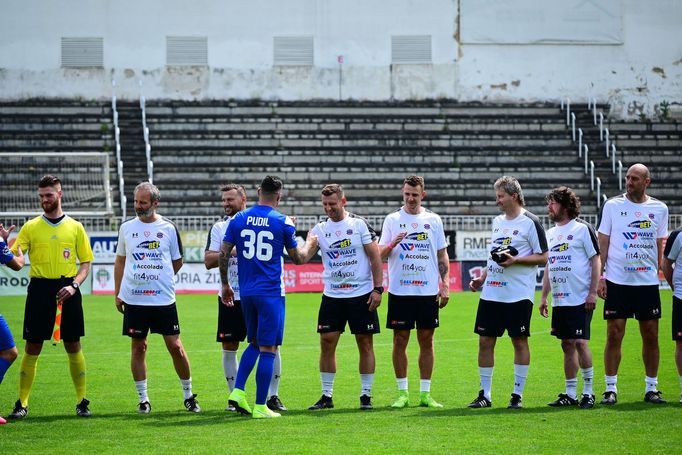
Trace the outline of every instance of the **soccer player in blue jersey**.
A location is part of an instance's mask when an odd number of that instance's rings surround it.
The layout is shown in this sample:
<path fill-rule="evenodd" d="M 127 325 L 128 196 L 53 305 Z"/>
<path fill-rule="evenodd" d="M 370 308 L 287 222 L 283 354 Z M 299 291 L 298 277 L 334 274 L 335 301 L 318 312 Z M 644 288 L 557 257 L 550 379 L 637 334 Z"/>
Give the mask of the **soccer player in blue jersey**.
<path fill-rule="evenodd" d="M 291 219 L 275 210 L 281 200 L 283 184 L 279 177 L 265 176 L 258 189 L 258 204 L 235 215 L 228 225 L 223 242 L 219 261 L 220 273 L 223 288 L 222 297 L 224 303 L 229 306 L 233 304 L 234 293 L 227 279 L 230 253 L 236 246 L 238 261 L 238 271 L 241 302 L 247 328 L 248 345 L 241 357 L 234 388 L 229 397 L 229 404 L 241 413 L 256 418 L 280 417 L 280 414 L 267 408 L 266 401 L 274 364 L 276 348 L 282 344 L 285 310 L 283 271 L 283 252 L 285 248 L 295 264 L 302 264 L 312 248 L 317 248 L 317 238 L 310 235 L 304 245 L 298 246 L 295 237 L 296 231 Z M 256 372 L 256 397 L 253 413 L 245 397 L 245 384 L 257 361 L 258 365 Z"/>
<path fill-rule="evenodd" d="M 1 313 L 0 315 L 0 384 L 2 383 L 6 372 L 17 357 L 18 352 L 8 325 Z M 15 226 L 10 226 L 7 230 L 0 222 L 0 265 L 5 265 L 16 271 L 20 270 L 24 264 L 24 258 L 19 247 L 17 255 L 14 255 L 9 249 L 7 244 L 9 235 Z M 0 416 L 0 425 L 5 424 L 6 420 Z"/>

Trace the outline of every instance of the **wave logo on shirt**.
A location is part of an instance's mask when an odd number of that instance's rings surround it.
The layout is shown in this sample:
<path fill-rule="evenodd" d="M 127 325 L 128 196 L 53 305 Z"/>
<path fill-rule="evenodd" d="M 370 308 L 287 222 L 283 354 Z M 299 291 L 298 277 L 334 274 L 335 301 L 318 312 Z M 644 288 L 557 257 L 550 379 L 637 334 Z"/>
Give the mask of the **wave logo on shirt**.
<path fill-rule="evenodd" d="M 512 240 L 512 238 L 510 237 L 501 237 L 492 241 L 493 244 L 498 245 L 506 246 L 511 244 Z"/>
<path fill-rule="evenodd" d="M 416 251 L 414 250 L 422 251 L 426 251 L 430 250 L 430 248 L 429 244 L 409 243 L 400 243 L 400 246 L 403 250 L 408 251 Z"/>
<path fill-rule="evenodd" d="M 426 232 L 416 232 L 410 234 L 405 237 L 405 239 L 409 240 L 413 240 L 424 241 L 428 240 L 428 233 Z"/>
<path fill-rule="evenodd" d="M 549 258 L 549 262 L 550 264 L 561 263 L 570 263 L 572 259 L 572 257 L 569 253 L 568 255 L 562 255 L 550 256 Z"/>
<path fill-rule="evenodd" d="M 141 249 L 147 249 L 151 250 L 160 248 L 161 243 L 159 242 L 161 241 L 145 241 L 139 244 L 138 244 L 136 248 Z"/>
<path fill-rule="evenodd" d="M 550 251 L 553 252 L 562 252 L 566 251 L 570 249 L 570 247 L 569 243 L 560 243 L 562 244 L 558 244 L 552 247 Z"/>
<path fill-rule="evenodd" d="M 652 227 L 652 222 L 648 220 L 638 220 L 628 224 L 628 227 L 642 229 L 648 229 Z"/>
<path fill-rule="evenodd" d="M 142 261 L 146 259 L 158 259 L 162 256 L 161 255 L 160 253 L 147 252 L 145 253 L 132 253 L 133 260 L 134 259 L 138 261 Z"/>

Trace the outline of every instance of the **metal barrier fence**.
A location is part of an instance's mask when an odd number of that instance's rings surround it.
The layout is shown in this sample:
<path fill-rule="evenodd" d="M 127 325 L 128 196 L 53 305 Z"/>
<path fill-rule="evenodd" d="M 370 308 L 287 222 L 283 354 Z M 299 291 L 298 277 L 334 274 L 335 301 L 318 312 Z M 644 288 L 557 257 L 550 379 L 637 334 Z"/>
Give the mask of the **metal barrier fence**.
<path fill-rule="evenodd" d="M 485 231 L 490 230 L 494 215 L 478 215 L 474 216 L 460 215 L 442 216 L 445 231 Z M 171 218 L 180 231 L 204 231 L 208 232 L 214 223 L 222 217 L 217 216 L 176 216 Z M 75 218 L 82 223 L 88 232 L 117 231 L 121 221 L 113 217 L 75 216 Z M 307 231 L 320 221 L 325 220 L 325 215 L 319 216 L 300 216 L 296 218 L 296 226 L 299 231 Z M 17 225 L 17 230 L 31 217 L 3 217 L 0 212 L 0 221 L 6 226 Z M 372 215 L 365 217 L 375 230 L 380 231 L 382 226 L 385 215 Z M 669 231 L 682 227 L 682 214 L 671 214 L 669 218 Z M 596 227 L 597 215 L 592 214 L 581 216 L 584 220 Z M 551 227 L 551 223 L 547 215 L 538 215 L 545 228 Z"/>

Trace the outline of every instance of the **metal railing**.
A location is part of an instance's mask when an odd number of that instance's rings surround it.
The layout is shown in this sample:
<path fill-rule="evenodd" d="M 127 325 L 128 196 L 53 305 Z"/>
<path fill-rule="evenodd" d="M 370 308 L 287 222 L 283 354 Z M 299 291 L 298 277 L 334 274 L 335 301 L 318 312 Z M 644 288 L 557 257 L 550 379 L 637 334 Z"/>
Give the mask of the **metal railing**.
<path fill-rule="evenodd" d="M 146 118 L 146 100 L 144 95 L 142 92 L 142 82 L 140 79 L 139 83 L 140 91 L 140 98 L 139 102 L 141 111 L 141 117 L 143 136 L 144 141 L 145 145 L 145 153 L 146 157 L 147 169 L 148 181 L 153 184 L 153 162 L 151 156 L 151 147 L 149 137 L 149 129 L 147 125 Z"/>
<path fill-rule="evenodd" d="M 116 84 L 115 80 L 112 79 L 112 100 L 111 104 L 114 127 L 116 161 L 116 165 L 120 198 L 121 220 L 125 220 L 127 216 L 127 198 L 124 192 L 123 163 L 121 156 L 120 134 L 119 121 L 119 115 L 117 109 L 117 100 L 115 92 Z"/>

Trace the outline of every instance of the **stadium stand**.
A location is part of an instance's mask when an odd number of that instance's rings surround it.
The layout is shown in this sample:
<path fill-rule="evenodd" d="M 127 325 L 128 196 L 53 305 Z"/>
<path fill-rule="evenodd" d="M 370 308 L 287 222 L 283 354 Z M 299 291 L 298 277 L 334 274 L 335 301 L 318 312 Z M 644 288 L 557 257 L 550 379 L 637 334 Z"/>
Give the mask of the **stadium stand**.
<path fill-rule="evenodd" d="M 585 214 L 597 213 L 596 200 L 563 114 L 555 104 L 508 105 L 463 103 L 453 101 L 389 102 L 339 102 L 323 101 L 295 102 L 233 101 L 196 102 L 147 100 L 147 118 L 155 168 L 154 182 L 162 189 L 166 216 L 215 216 L 220 213 L 217 187 L 222 183 L 235 180 L 248 187 L 250 200 L 255 200 L 255 187 L 265 173 L 279 174 L 286 182 L 286 196 L 281 210 L 297 216 L 319 215 L 319 187 L 333 181 L 344 185 L 349 196 L 351 210 L 362 215 L 380 215 L 401 203 L 398 189 L 405 175 L 415 173 L 425 176 L 428 196 L 425 205 L 442 215 L 489 215 L 498 213 L 491 191 L 493 181 L 503 173 L 517 176 L 525 189 L 528 209 L 542 215 L 545 211 L 544 196 L 549 188 L 563 183 L 574 188 L 583 201 Z M 0 147 L 4 151 L 30 151 L 60 154 L 76 151 L 108 151 L 111 156 L 112 182 L 117 180 L 110 107 L 104 102 L 30 100 L 0 104 Z M 669 204 L 671 213 L 682 213 L 682 197 L 678 193 L 682 163 L 680 125 L 673 123 L 607 122 L 624 167 L 640 160 L 650 165 L 655 178 L 651 193 Z M 146 176 L 139 103 L 118 101 L 126 194 Z M 598 172 L 604 183 L 603 192 L 610 196 L 618 194 L 618 180 L 604 154 L 598 131 L 586 109 L 575 108 Z M 112 188 L 118 209 L 117 187 Z M 129 215 L 133 213 L 129 196 Z"/>

